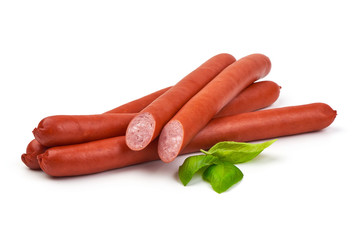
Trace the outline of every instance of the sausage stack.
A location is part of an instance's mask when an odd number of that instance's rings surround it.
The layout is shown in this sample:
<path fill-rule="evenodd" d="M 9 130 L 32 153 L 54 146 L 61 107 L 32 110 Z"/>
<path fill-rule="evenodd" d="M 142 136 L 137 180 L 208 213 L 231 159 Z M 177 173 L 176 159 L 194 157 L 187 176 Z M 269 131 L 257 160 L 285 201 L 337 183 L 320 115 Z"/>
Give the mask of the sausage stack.
<path fill-rule="evenodd" d="M 220 141 L 253 141 L 315 131 L 325 128 L 333 122 L 337 113 L 325 103 L 317 103 L 279 108 L 262 109 L 277 101 L 281 88 L 273 81 L 257 81 L 270 73 L 271 65 L 269 58 L 261 54 L 253 54 L 237 60 L 229 54 L 220 54 L 211 58 L 185 77 L 175 85 L 158 91 L 98 115 L 57 115 L 43 118 L 33 132 L 35 138 L 27 146 L 26 153 L 21 156 L 22 162 L 31 169 L 40 169 L 52 176 L 74 176 L 95 173 L 159 159 L 165 162 L 171 162 L 180 154 L 190 153 L 209 148 Z"/>

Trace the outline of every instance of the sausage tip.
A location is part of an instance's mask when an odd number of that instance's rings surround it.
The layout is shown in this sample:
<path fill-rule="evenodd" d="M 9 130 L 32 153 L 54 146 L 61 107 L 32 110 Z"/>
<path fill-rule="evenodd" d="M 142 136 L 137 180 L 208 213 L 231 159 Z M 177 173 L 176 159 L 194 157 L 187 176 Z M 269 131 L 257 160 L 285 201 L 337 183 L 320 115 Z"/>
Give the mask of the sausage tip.
<path fill-rule="evenodd" d="M 36 128 L 34 128 L 32 132 L 36 140 L 38 141 L 38 129 Z"/>
<path fill-rule="evenodd" d="M 261 75 L 263 76 L 261 77 L 263 77 L 269 73 L 272 67 L 272 64 L 270 59 L 266 55 L 259 53 L 254 53 L 256 54 L 252 54 L 247 57 L 254 58 L 261 58 L 265 63 L 266 61 L 265 66 Z"/>
<path fill-rule="evenodd" d="M 21 159 L 24 164 L 27 165 L 27 161 L 26 157 L 27 153 L 26 155 L 25 153 L 21 155 Z"/>
<path fill-rule="evenodd" d="M 40 169 L 44 170 L 43 171 L 49 175 L 52 175 L 50 174 L 49 174 L 47 169 L 46 166 L 46 161 L 44 161 L 44 157 L 45 159 L 48 155 L 48 152 L 47 151 L 41 154 L 37 155 L 37 159 Z"/>
<path fill-rule="evenodd" d="M 29 168 L 33 170 L 39 170 L 40 168 L 38 164 L 37 165 L 37 161 L 34 161 L 33 156 L 31 156 L 28 154 L 25 153 L 21 155 L 21 159 L 24 164 Z"/>
<path fill-rule="evenodd" d="M 32 132 L 34 137 L 41 145 L 45 146 L 47 145 L 43 143 L 45 143 L 43 140 L 44 133 L 43 135 L 42 129 L 38 128 L 34 128 L 34 130 Z"/>

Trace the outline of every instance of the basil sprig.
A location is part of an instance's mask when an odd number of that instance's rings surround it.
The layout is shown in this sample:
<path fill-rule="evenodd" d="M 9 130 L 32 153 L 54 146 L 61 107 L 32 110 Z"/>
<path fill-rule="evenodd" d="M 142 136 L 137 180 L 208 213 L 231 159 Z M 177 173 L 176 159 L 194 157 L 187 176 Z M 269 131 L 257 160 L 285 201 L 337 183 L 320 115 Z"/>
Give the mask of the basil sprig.
<path fill-rule="evenodd" d="M 257 144 L 227 141 L 217 143 L 207 151 L 199 150 L 206 155 L 201 155 L 191 156 L 185 159 L 184 163 L 179 168 L 179 177 L 184 186 L 188 184 L 194 175 L 201 170 L 203 170 L 202 176 L 204 180 L 210 183 L 212 187 L 216 192 L 221 193 L 225 191 L 238 182 L 243 178 L 243 173 L 234 164 L 244 163 L 250 161 L 262 152 L 266 148 L 276 141 L 276 139 Z"/>

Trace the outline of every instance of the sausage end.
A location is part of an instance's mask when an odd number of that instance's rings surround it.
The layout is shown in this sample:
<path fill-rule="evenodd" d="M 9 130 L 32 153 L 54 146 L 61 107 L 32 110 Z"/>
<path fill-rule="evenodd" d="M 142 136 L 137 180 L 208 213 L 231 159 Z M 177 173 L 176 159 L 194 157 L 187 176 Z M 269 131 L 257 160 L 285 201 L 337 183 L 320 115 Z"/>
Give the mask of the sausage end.
<path fill-rule="evenodd" d="M 31 169 L 36 170 L 40 169 L 37 159 L 37 155 L 42 153 L 45 152 L 46 148 L 47 147 L 42 146 L 37 140 L 33 139 L 27 146 L 26 151 L 26 153 L 22 154 L 21 159 L 24 164 Z"/>
<path fill-rule="evenodd" d="M 323 125 L 322 128 L 325 128 L 332 124 L 332 123 L 335 119 L 337 115 L 337 111 L 331 108 L 328 104 L 323 103 L 319 103 L 315 105 L 317 105 L 319 109 L 318 111 L 322 113 L 323 119 L 323 121 L 321 121 Z"/>
<path fill-rule="evenodd" d="M 41 145 L 46 146 L 46 141 L 43 141 L 43 137 L 42 130 L 39 128 L 33 128 L 35 129 L 31 132 L 33 133 L 34 137 Z"/>
<path fill-rule="evenodd" d="M 151 141 L 153 137 L 155 129 L 156 123 L 154 117 L 149 113 L 145 112 L 140 114 L 133 118 L 131 122 L 129 124 L 126 133 L 126 143 L 128 147 L 132 150 L 137 151 L 144 149 Z"/>
<path fill-rule="evenodd" d="M 21 159 L 24 164 L 29 168 L 33 170 L 40 170 L 40 167 L 37 161 L 36 156 L 35 157 L 28 154 L 25 154 L 25 153 L 21 155 Z"/>
<path fill-rule="evenodd" d="M 49 155 L 48 152 L 49 151 L 47 151 L 42 154 L 40 154 L 37 156 L 37 160 L 40 167 L 42 171 L 51 176 L 56 176 L 56 174 L 53 174 L 51 170 L 51 167 L 48 167 L 47 163 L 47 159 Z"/>
<path fill-rule="evenodd" d="M 182 125 L 180 121 L 175 120 L 171 120 L 163 129 L 160 135 L 159 139 L 158 148 L 158 152 L 159 156 L 162 161 L 167 163 L 172 161 L 177 157 L 180 152 L 181 148 L 183 144 L 184 134 L 184 130 Z"/>

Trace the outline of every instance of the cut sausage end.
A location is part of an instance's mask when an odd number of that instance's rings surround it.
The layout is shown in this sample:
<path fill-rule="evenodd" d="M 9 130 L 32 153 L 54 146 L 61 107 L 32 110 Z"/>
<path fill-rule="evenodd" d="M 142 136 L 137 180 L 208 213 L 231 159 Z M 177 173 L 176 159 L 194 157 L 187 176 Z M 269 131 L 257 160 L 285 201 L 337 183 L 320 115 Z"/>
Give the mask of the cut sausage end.
<path fill-rule="evenodd" d="M 176 120 L 172 120 L 164 127 L 161 133 L 159 138 L 158 149 L 158 153 L 160 158 L 163 162 L 167 162 L 167 163 L 172 161 L 177 157 L 180 152 L 183 143 L 184 135 L 184 130 L 182 125 L 181 122 L 180 122 Z"/>
<path fill-rule="evenodd" d="M 126 133 L 126 143 L 129 148 L 135 151 L 138 151 L 144 149 L 151 141 L 154 134 L 156 122 L 152 114 L 146 112 L 140 114 L 133 118 L 131 122 L 129 124 Z"/>

